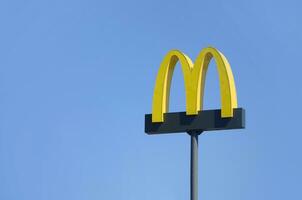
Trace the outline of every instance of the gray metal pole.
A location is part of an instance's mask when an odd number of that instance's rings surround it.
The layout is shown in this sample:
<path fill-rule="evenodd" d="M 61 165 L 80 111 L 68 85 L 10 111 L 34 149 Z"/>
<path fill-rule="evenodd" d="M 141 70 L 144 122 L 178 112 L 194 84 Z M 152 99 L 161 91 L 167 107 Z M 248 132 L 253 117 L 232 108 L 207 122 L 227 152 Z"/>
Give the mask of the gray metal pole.
<path fill-rule="evenodd" d="M 198 200 L 198 135 L 201 133 L 195 132 L 190 132 L 191 140 L 191 159 L 190 166 L 191 164 L 190 175 L 190 194 L 191 200 Z"/>

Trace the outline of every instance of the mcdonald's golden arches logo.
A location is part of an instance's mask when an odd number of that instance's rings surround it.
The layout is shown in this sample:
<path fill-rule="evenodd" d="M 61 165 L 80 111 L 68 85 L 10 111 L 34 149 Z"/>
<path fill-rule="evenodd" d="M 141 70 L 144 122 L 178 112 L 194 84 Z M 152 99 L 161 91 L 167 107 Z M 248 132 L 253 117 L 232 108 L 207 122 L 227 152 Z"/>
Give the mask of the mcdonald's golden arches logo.
<path fill-rule="evenodd" d="M 186 115 L 197 115 L 203 108 L 203 101 L 205 81 L 207 70 L 210 62 L 213 57 L 216 62 L 216 65 L 218 70 L 220 86 L 221 106 L 221 117 L 226 118 L 233 117 L 233 109 L 237 107 L 237 99 L 235 83 L 230 65 L 224 55 L 216 49 L 212 47 L 207 47 L 201 51 L 196 59 L 194 64 L 188 56 L 178 50 L 172 50 L 165 56 L 160 66 L 156 79 L 153 97 L 152 112 L 152 122 L 164 122 L 164 114 L 168 111 L 169 103 L 170 87 L 174 69 L 177 62 L 180 62 L 181 68 L 184 76 L 186 103 Z"/>

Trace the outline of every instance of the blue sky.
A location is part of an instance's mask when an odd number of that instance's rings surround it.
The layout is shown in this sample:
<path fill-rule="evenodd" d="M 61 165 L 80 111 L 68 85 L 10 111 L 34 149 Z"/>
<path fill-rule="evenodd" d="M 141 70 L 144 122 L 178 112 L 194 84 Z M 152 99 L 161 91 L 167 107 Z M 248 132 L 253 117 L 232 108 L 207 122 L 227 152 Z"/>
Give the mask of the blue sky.
<path fill-rule="evenodd" d="M 301 18 L 301 1 L 256 0 L 252 1 L 221 0 L 201 1 L 139 1 L 53 0 L 49 1 L 19 0 L 1 0 L 0 6 L 0 200 L 97 200 L 104 199 L 184 200 L 189 199 L 189 162 L 190 138 L 185 134 L 150 136 L 144 134 L 144 114 L 151 112 L 151 104 L 154 82 L 159 65 L 164 55 L 171 49 L 179 49 L 194 59 L 202 48 L 212 45 L 223 52 L 231 64 L 236 83 L 239 105 L 247 110 L 247 129 L 218 132 L 208 132 L 200 136 L 199 173 L 199 198 L 206 200 L 268 200 L 301 199 L 302 137 L 299 127 L 301 123 L 302 101 L 301 76 L 302 70 L 300 63 L 302 39 Z M 220 108 L 218 76 L 214 63 L 211 63 L 206 82 L 205 99 L 205 109 Z M 178 65 L 172 83 L 170 111 L 185 111 L 183 78 Z"/>

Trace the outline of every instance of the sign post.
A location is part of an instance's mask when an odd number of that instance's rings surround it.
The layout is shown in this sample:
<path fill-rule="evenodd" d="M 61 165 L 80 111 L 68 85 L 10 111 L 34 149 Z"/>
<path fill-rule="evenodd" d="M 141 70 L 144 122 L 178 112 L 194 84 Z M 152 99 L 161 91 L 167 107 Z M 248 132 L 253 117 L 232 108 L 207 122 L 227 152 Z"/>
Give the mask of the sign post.
<path fill-rule="evenodd" d="M 157 134 L 174 133 L 187 132 L 191 138 L 191 143 L 190 192 L 191 200 L 198 200 L 198 136 L 205 131 L 236 129 L 241 129 L 245 128 L 245 109 L 237 107 L 237 99 L 235 83 L 230 65 L 224 55 L 216 49 L 212 47 L 208 47 L 201 51 L 194 64 L 188 56 L 177 50 L 173 50 L 168 53 L 163 60 L 160 66 L 156 80 L 153 98 L 152 114 L 145 114 L 145 132 L 150 135 Z M 209 63 L 213 57 L 216 62 L 219 75 L 221 100 L 221 109 L 211 110 L 202 110 L 205 78 Z M 186 95 L 186 112 L 180 112 L 168 113 L 169 97 L 170 86 L 173 74 L 174 68 L 177 62 L 180 62 L 184 76 Z"/>
<path fill-rule="evenodd" d="M 192 131 L 187 133 L 191 136 L 191 150 L 190 169 L 190 194 L 191 200 L 197 200 L 198 198 L 198 136 L 201 132 Z"/>

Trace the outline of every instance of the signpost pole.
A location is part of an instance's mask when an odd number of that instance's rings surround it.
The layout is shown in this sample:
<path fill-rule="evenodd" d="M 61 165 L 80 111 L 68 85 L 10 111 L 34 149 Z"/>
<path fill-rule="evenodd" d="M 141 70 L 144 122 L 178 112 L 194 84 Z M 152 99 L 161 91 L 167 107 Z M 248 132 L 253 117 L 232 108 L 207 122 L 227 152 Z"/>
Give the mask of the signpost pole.
<path fill-rule="evenodd" d="M 202 132 L 191 131 L 187 133 L 190 135 L 191 139 L 191 149 L 190 174 L 190 199 L 193 200 L 198 200 L 198 135 Z"/>

